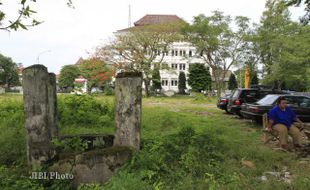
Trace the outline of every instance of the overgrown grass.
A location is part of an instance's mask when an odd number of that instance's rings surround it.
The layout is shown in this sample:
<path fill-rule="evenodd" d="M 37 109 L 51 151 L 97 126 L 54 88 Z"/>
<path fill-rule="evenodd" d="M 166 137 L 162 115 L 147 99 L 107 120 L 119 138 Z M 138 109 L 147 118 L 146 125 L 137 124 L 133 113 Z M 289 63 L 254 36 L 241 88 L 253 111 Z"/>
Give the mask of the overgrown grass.
<path fill-rule="evenodd" d="M 92 184 L 82 185 L 80 189 L 128 189 L 242 189 L 308 189 L 310 185 L 310 165 L 300 163 L 297 157 L 292 153 L 277 152 L 262 144 L 260 140 L 261 134 L 261 127 L 249 122 L 231 117 L 215 107 L 216 99 L 202 96 L 182 97 L 158 97 L 144 98 L 142 114 L 142 147 L 140 151 L 103 186 Z M 0 185 L 16 185 L 34 188 L 43 188 L 41 185 L 25 179 L 21 177 L 26 169 L 25 130 L 23 124 L 22 96 L 0 96 L 0 154 Z M 96 96 L 96 101 L 90 100 L 90 105 L 79 107 L 84 110 L 95 108 L 96 112 L 90 112 L 93 114 L 108 115 L 111 123 L 106 126 L 106 120 L 100 124 L 63 121 L 71 117 L 65 116 L 60 122 L 60 134 L 96 133 L 114 133 L 113 113 L 114 97 Z M 264 183 L 259 178 L 267 171 L 280 171 L 286 166 L 293 176 L 291 184 L 278 181 L 274 178 L 270 178 Z M 241 164 L 244 159 L 253 162 L 255 167 L 246 167 Z M 63 107 L 64 100 L 67 96 L 59 96 L 59 102 Z M 80 119 L 86 116 L 76 116 Z M 97 109 L 99 103 L 101 108 Z"/>

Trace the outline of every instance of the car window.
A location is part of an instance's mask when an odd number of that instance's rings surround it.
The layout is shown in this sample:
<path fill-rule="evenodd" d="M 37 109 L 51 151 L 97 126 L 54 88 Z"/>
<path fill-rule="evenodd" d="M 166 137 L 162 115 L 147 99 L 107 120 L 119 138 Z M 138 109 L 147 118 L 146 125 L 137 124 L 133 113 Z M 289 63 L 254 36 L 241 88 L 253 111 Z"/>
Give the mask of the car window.
<path fill-rule="evenodd" d="M 250 97 L 256 98 L 258 95 L 258 91 L 254 90 L 243 90 L 240 96 L 242 98 L 246 98 L 248 96 L 252 96 Z"/>
<path fill-rule="evenodd" d="M 233 93 L 232 99 L 233 98 L 237 98 L 239 95 L 239 90 L 235 90 Z"/>
<path fill-rule="evenodd" d="M 310 108 L 310 98 L 304 97 L 300 97 L 299 99 L 298 97 L 298 102 L 300 107 L 305 108 Z"/>
<path fill-rule="evenodd" d="M 280 96 L 272 95 L 267 95 L 256 103 L 259 103 L 257 104 L 264 105 L 270 105 L 274 103 L 279 97 Z"/>
<path fill-rule="evenodd" d="M 286 101 L 287 99 L 287 104 L 292 107 L 299 107 L 299 100 L 298 102 L 299 97 L 293 96 L 285 96 Z"/>

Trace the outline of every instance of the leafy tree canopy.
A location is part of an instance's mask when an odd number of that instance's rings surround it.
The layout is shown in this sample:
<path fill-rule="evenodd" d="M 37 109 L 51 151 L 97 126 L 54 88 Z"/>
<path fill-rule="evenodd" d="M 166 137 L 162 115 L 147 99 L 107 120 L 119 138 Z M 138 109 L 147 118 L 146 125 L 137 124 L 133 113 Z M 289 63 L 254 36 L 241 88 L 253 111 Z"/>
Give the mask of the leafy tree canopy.
<path fill-rule="evenodd" d="M 67 66 L 63 66 L 60 72 L 59 85 L 60 88 L 67 88 L 69 87 L 74 88 L 74 80 L 80 75 L 80 71 L 78 67 L 74 65 L 65 65 Z"/>
<path fill-rule="evenodd" d="M 21 28 L 22 29 L 26 30 L 30 27 L 32 27 L 38 25 L 42 23 L 42 21 L 39 21 L 33 18 L 35 13 L 37 13 L 36 11 L 31 8 L 31 3 L 36 3 L 36 0 L 15 0 L 17 1 L 19 5 L 19 9 L 16 11 L 17 13 L 14 18 L 8 18 L 8 13 L 3 11 L 0 6 L 0 29 L 0 30 L 4 30 L 9 31 L 13 30 L 15 31 Z M 67 0 L 67 4 L 69 7 L 73 7 L 72 0 Z M 0 5 L 4 6 L 2 0 L 0 0 Z"/>
<path fill-rule="evenodd" d="M 18 73 L 18 67 L 17 65 L 12 59 L 1 54 L 0 55 L 0 85 L 5 85 L 8 89 L 13 85 L 20 85 L 20 83 Z"/>
<path fill-rule="evenodd" d="M 209 70 L 202 64 L 191 64 L 189 70 L 189 76 L 188 83 L 192 88 L 193 90 L 197 92 L 201 92 L 203 90 L 210 90 L 211 88 L 211 78 Z"/>

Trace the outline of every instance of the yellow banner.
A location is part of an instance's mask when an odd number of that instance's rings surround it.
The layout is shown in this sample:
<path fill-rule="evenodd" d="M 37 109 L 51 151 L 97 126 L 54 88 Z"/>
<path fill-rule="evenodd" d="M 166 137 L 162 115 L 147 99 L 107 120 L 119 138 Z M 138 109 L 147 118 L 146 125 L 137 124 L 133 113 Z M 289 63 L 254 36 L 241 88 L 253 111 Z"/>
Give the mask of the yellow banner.
<path fill-rule="evenodd" d="M 249 88 L 250 76 L 248 65 L 246 65 L 245 74 L 245 88 Z"/>

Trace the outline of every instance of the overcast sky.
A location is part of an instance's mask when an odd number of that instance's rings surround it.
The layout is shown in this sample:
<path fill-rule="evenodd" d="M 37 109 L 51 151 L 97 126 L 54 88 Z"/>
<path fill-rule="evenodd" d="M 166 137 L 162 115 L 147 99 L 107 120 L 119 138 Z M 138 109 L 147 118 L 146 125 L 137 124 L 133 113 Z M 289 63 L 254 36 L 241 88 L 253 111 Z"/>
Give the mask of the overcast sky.
<path fill-rule="evenodd" d="M 14 62 L 21 63 L 25 66 L 36 64 L 39 55 L 39 63 L 48 67 L 49 71 L 58 73 L 63 65 L 73 64 L 77 61 L 79 57 L 88 58 L 87 52 L 92 52 L 94 48 L 112 36 L 114 31 L 128 27 L 129 9 L 129 3 L 131 6 L 131 19 L 132 23 L 136 21 L 147 14 L 175 14 L 187 21 L 191 22 L 194 16 L 201 14 L 210 15 L 212 11 L 219 10 L 232 16 L 240 15 L 249 17 L 254 22 L 259 22 L 262 13 L 264 9 L 265 0 L 73 0 L 75 9 L 68 8 L 66 4 L 66 0 L 38 0 L 32 7 L 38 12 L 34 17 L 41 21 L 45 21 L 41 25 L 31 28 L 27 31 L 23 30 L 13 31 L 12 32 L 0 31 L 0 53 L 4 55 L 12 58 Z M 0 9 L 8 12 L 10 18 L 16 18 L 17 4 L 21 0 L 1 0 L 4 4 Z M 303 13 L 301 9 L 294 8 L 292 10 L 295 21 Z"/>

